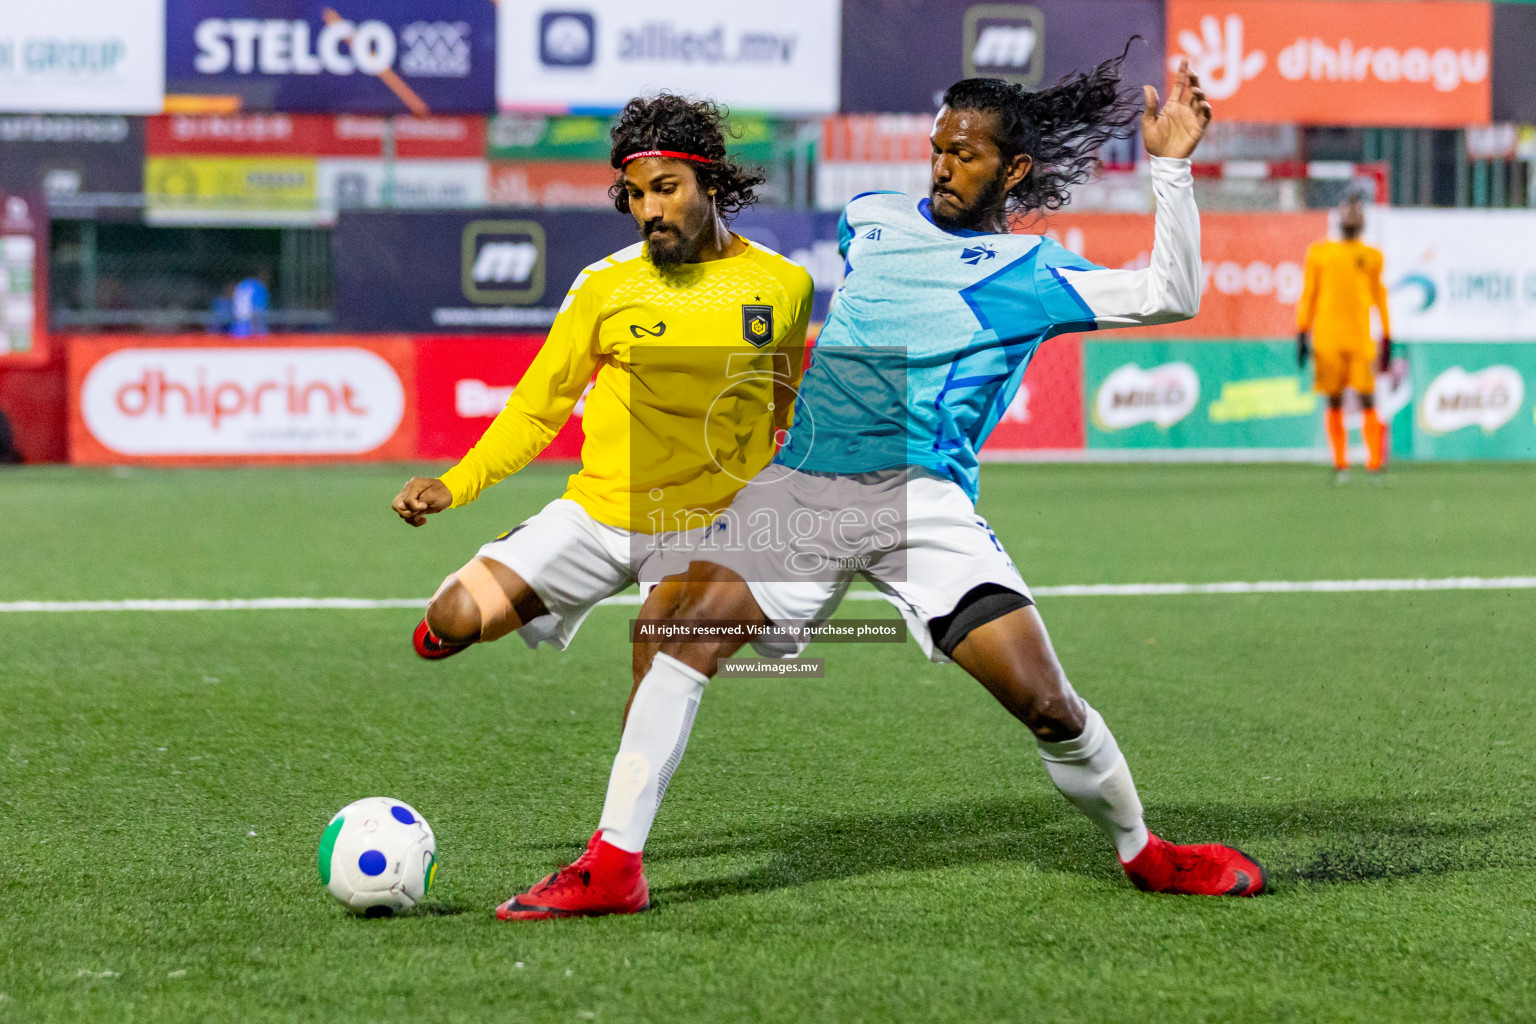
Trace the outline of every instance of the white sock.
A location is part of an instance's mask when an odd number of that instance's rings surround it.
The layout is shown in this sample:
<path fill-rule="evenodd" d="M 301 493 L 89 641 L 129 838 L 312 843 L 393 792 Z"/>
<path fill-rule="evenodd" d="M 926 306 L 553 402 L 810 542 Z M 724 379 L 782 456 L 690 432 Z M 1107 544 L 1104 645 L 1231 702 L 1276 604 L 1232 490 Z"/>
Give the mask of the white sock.
<path fill-rule="evenodd" d="M 658 653 L 634 696 L 610 778 L 599 827 L 608 843 L 632 853 L 641 853 L 671 777 L 681 759 L 708 677 L 674 658 Z"/>
<path fill-rule="evenodd" d="M 1101 716 L 1083 701 L 1086 718 L 1084 729 L 1078 737 L 1060 742 L 1037 741 L 1040 754 L 1053 781 L 1062 794 L 1110 839 L 1122 861 L 1131 861 L 1148 843 L 1148 831 L 1143 820 L 1143 809 L 1125 760 Z"/>

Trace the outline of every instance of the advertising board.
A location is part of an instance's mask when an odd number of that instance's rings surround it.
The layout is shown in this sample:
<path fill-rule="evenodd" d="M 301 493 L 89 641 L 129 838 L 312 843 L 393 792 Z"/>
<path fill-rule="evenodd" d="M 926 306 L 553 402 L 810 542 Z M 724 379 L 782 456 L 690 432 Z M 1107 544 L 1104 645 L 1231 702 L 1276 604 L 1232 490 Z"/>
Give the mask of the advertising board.
<path fill-rule="evenodd" d="M 493 161 L 489 163 L 487 193 L 491 204 L 510 206 L 582 208 L 613 210 L 613 202 L 608 192 L 617 178 L 614 170 L 605 162 Z"/>
<path fill-rule="evenodd" d="M 211 223 L 277 224 L 312 223 L 319 219 L 317 163 L 313 158 L 292 156 L 152 156 L 145 159 L 145 216 L 150 222 L 164 224 Z"/>
<path fill-rule="evenodd" d="M 666 88 L 678 93 L 707 95 L 735 109 L 792 115 L 827 113 L 838 109 L 841 13 L 839 0 L 787 0 L 773 5 L 686 0 L 548 0 L 538 3 L 503 3 L 498 6 L 497 103 L 504 109 L 563 111 L 574 109 L 616 110 L 633 97 Z"/>
<path fill-rule="evenodd" d="M 247 113 L 243 114 L 174 114 L 146 119 L 145 150 L 148 155 L 224 155 L 228 156 L 275 155 L 375 158 L 383 156 L 384 118 L 375 116 L 274 113 Z M 425 158 L 463 159 L 483 157 L 484 117 L 458 116 L 394 117 L 388 125 L 394 136 L 395 156 L 400 159 Z"/>
<path fill-rule="evenodd" d="M 345 331 L 518 332 L 547 329 L 575 276 L 586 266 L 639 240 L 633 220 L 609 207 L 603 210 L 581 211 L 396 212 L 343 210 L 338 218 L 333 241 L 336 264 L 335 306 L 338 326 Z M 841 282 L 843 262 L 837 252 L 836 215 L 805 211 L 746 210 L 733 223 L 734 230 L 808 268 L 817 288 L 812 320 L 824 319 L 832 294 Z"/>
<path fill-rule="evenodd" d="M 1085 443 L 1083 400 L 1083 339 L 1079 334 L 1051 338 L 1040 346 L 1029 365 L 1019 390 L 999 421 L 980 453 L 982 460 L 1004 460 L 1042 450 L 1061 452 L 1082 449 Z"/>
<path fill-rule="evenodd" d="M 70 459 L 78 463 L 198 463 L 411 458 L 416 450 L 414 354 L 409 338 L 273 337 L 243 348 L 192 337 L 142 338 L 106 336 L 68 339 Z"/>
<path fill-rule="evenodd" d="M 48 220 L 45 206 L 36 194 L 10 194 L 0 191 L 0 366 L 43 364 L 49 356 L 46 308 L 46 287 Z"/>
<path fill-rule="evenodd" d="M 505 404 L 545 340 L 541 334 L 517 337 L 429 337 L 416 342 L 419 427 L 418 456 L 422 458 L 456 460 L 475 444 Z M 578 402 L 572 417 L 540 455 L 544 459 L 578 459 L 584 436 L 581 427 L 582 402 Z"/>
<path fill-rule="evenodd" d="M 1311 389 L 1311 377 L 1297 368 L 1294 344 L 1272 343 L 1158 342 L 1105 342 L 1090 340 L 1085 344 L 1085 397 L 1089 448 L 1225 448 L 1312 449 L 1322 441 L 1321 401 Z"/>
<path fill-rule="evenodd" d="M 165 80 L 173 102 L 194 104 L 186 98 L 220 98 L 227 109 L 367 113 L 483 113 L 494 108 L 495 52 L 495 7 L 484 0 L 436 0 L 428 6 L 409 0 L 358 0 L 334 5 L 316 0 L 166 0 Z"/>
<path fill-rule="evenodd" d="M 1536 459 L 1536 346 L 1524 344 L 1415 344 L 1409 347 L 1414 386 L 1412 455 L 1420 459 Z"/>
<path fill-rule="evenodd" d="M 160 112 L 163 104 L 165 23 L 165 0 L 52 0 L 8 3 L 0 20 L 0 111 L 35 113 L 145 114 Z"/>
<path fill-rule="evenodd" d="M 1292 213 L 1202 213 L 1201 218 L 1202 292 L 1200 312 L 1192 321 L 1135 330 L 1136 337 L 1283 338 L 1295 335 L 1295 307 L 1303 289 L 1306 246 L 1326 235 L 1328 226 L 1326 211 Z M 1154 215 L 1063 212 L 1022 227 L 1038 232 L 1043 227 L 1069 249 L 1098 264 L 1112 268 L 1137 269 L 1149 266 L 1153 237 Z"/>
<path fill-rule="evenodd" d="M 1479 341 L 1536 340 L 1536 254 L 1529 241 L 1536 233 L 1536 210 L 1438 210 L 1393 208 L 1382 211 L 1368 223 L 1371 238 L 1383 249 L 1394 337 L 1409 340 Z"/>
<path fill-rule="evenodd" d="M 138 193 L 142 188 L 145 119 L 119 115 L 0 114 L 0 144 L 5 154 L 0 163 L 0 190 L 25 193 L 40 192 L 51 198 L 68 197 L 83 193 Z"/>
<path fill-rule="evenodd" d="M 1455 127 L 1488 122 L 1491 110 L 1492 5 L 1454 0 L 1387 0 L 1366 4 L 1328 0 L 1167 0 L 1168 71 L 1187 58 L 1221 117 L 1235 121 L 1337 125 Z"/>
<path fill-rule="evenodd" d="M 437 211 L 431 212 L 341 211 L 334 230 L 336 322 L 346 331 L 478 332 L 541 331 L 552 323 L 571 283 L 585 266 L 639 240 L 633 219 L 611 211 Z"/>
<path fill-rule="evenodd" d="M 397 208 L 483 206 L 487 200 L 487 164 L 484 160 L 400 159 L 389 164 L 377 159 L 322 159 L 317 162 L 317 189 L 320 220 L 332 223 L 341 208 L 392 206 Z"/>
<path fill-rule="evenodd" d="M 159 223 L 215 220 L 254 223 L 331 223 L 340 208 L 388 205 L 402 207 L 483 205 L 487 197 L 487 165 L 483 158 L 485 118 L 466 115 L 391 118 L 395 161 L 383 161 L 385 118 L 376 116 L 267 113 L 220 115 L 169 115 L 147 119 L 146 179 L 150 216 Z"/>
<path fill-rule="evenodd" d="M 967 76 L 1000 77 L 1035 89 L 1119 55 L 1135 34 L 1143 39 L 1129 46 L 1124 72 L 1128 84 L 1160 84 L 1164 49 L 1162 4 L 1153 0 L 1034 0 L 1028 3 L 967 2 L 893 3 L 882 0 L 843 0 L 842 111 L 850 113 L 930 113 L 937 110 L 944 89 Z"/>

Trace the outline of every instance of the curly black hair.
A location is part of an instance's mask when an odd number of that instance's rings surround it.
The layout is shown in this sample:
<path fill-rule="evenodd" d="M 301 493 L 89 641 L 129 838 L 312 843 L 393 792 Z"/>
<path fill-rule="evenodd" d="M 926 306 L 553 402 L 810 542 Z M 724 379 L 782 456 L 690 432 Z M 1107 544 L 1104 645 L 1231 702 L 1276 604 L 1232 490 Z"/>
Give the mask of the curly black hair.
<path fill-rule="evenodd" d="M 1033 165 L 1023 180 L 1008 193 L 1006 204 L 1010 214 L 1059 209 L 1070 201 L 1070 189 L 1090 178 L 1098 168 L 1097 152 L 1108 140 L 1133 136 L 1144 105 L 1140 93 L 1120 90 L 1122 66 L 1132 43 L 1141 37 L 1133 37 L 1119 56 L 1105 61 L 1086 73 L 1069 74 L 1052 87 L 1034 93 L 997 78 L 972 78 L 957 82 L 945 92 L 942 103 L 952 109 L 993 113 L 996 138 L 1005 167 L 1018 153 L 1030 155 Z"/>
<path fill-rule="evenodd" d="M 672 150 L 706 158 L 710 163 L 691 163 L 702 189 L 713 189 L 717 211 L 727 220 L 757 201 L 756 187 L 764 183 L 766 177 L 739 164 L 727 154 L 726 142 L 728 110 L 709 100 L 696 100 L 666 92 L 653 96 L 633 99 L 621 110 L 611 130 L 611 167 L 621 170 L 625 156 L 650 149 Z M 618 212 L 629 213 L 629 196 L 621 176 L 608 191 Z"/>

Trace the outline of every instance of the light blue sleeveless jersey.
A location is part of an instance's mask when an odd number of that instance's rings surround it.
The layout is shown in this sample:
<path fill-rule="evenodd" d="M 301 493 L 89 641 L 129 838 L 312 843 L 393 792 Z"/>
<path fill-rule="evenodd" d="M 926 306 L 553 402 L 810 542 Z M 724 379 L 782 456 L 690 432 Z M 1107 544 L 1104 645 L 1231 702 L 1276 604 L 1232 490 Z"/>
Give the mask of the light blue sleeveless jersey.
<path fill-rule="evenodd" d="M 853 474 L 914 464 L 951 476 L 975 501 L 978 491 L 978 451 L 1012 400 L 1039 343 L 1056 334 L 1095 329 L 1094 313 L 1058 272 L 1063 269 L 1101 270 L 1046 237 L 944 230 L 931 222 L 928 199 L 893 193 L 866 193 L 848 203 L 838 227 L 846 274 L 803 377 L 790 436 L 775 461 L 815 472 Z"/>

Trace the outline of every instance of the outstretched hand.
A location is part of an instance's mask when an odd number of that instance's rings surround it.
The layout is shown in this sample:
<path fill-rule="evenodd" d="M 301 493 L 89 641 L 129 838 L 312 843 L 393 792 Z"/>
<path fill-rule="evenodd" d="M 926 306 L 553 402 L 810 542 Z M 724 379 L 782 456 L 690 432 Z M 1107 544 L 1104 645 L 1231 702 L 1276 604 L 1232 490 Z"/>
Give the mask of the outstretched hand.
<path fill-rule="evenodd" d="M 430 478 L 411 478 L 403 487 L 392 503 L 392 508 L 406 523 L 418 528 L 426 523 L 426 516 L 450 508 L 453 502 L 453 495 L 440 479 Z"/>
<path fill-rule="evenodd" d="M 1142 116 L 1142 135 L 1147 152 L 1153 156 L 1179 158 L 1187 158 L 1193 153 L 1212 118 L 1212 111 L 1197 77 L 1186 60 L 1181 63 L 1166 103 L 1159 109 L 1158 91 L 1151 85 L 1144 86 L 1145 110 Z"/>

